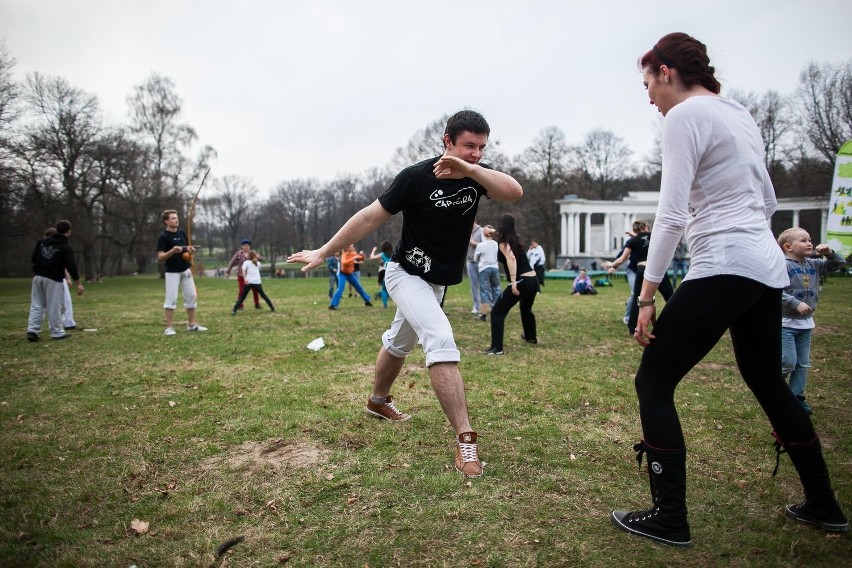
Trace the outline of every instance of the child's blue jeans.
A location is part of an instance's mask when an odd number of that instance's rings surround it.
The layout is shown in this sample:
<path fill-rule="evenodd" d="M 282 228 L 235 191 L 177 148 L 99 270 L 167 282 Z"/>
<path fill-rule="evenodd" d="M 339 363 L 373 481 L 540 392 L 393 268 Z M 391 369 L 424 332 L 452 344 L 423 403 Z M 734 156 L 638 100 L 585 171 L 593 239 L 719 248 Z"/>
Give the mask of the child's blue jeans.
<path fill-rule="evenodd" d="M 811 366 L 810 355 L 812 329 L 801 329 L 782 327 L 782 371 L 786 379 L 789 374 L 789 386 L 794 395 L 803 397 L 807 379 L 808 370 Z"/>

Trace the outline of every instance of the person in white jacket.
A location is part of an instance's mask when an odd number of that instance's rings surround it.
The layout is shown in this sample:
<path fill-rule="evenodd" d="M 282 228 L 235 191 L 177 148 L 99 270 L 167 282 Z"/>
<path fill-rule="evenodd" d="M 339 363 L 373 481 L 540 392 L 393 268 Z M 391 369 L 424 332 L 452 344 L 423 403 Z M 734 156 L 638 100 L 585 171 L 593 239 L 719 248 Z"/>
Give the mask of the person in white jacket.
<path fill-rule="evenodd" d="M 820 445 L 809 416 L 787 386 L 781 372 L 781 292 L 789 282 L 783 255 L 773 236 L 769 221 L 776 207 L 774 189 L 764 164 L 764 145 L 757 125 L 747 110 L 737 102 L 719 96 L 720 88 L 703 43 L 683 33 L 667 34 L 639 60 L 650 101 L 663 115 L 661 193 L 642 286 L 637 299 L 639 312 L 634 339 L 645 348 L 635 380 L 644 440 L 634 446 L 639 461 L 647 457 L 653 503 L 652 509 L 641 511 L 613 510 L 610 521 L 620 529 L 671 546 L 685 547 L 691 544 L 686 504 L 686 451 L 684 438 L 674 401 L 674 392 L 681 379 L 712 349 L 728 330 L 741 374 L 773 425 L 778 451 L 783 445 L 797 470 L 805 491 L 805 502 L 785 506 L 788 517 L 831 531 L 848 531 L 848 522 L 834 496 Z M 692 259 L 690 270 L 657 319 L 654 299 L 685 228 Z"/>

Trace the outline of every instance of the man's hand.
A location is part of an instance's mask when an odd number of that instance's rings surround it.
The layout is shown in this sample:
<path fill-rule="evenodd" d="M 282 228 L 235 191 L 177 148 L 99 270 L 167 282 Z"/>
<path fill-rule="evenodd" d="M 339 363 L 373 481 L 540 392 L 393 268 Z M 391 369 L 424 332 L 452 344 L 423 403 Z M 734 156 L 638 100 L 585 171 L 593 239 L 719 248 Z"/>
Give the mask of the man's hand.
<path fill-rule="evenodd" d="M 471 177 L 477 165 L 466 162 L 457 157 L 446 155 L 439 158 L 435 164 L 433 170 L 434 175 L 439 179 L 462 179 L 466 177 Z"/>
<path fill-rule="evenodd" d="M 287 257 L 287 262 L 302 263 L 306 265 L 301 268 L 301 272 L 306 272 L 320 265 L 324 262 L 324 256 L 319 249 L 313 250 L 303 250 Z"/>

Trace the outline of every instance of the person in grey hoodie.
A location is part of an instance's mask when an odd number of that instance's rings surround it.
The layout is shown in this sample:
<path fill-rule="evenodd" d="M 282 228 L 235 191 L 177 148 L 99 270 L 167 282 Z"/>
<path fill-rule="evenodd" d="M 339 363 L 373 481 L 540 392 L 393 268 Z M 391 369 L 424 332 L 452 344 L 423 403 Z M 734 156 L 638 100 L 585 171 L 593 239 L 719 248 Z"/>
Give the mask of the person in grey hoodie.
<path fill-rule="evenodd" d="M 826 244 L 819 244 L 814 248 L 808 233 L 800 228 L 791 228 L 782 232 L 777 239 L 785 255 L 790 284 L 782 291 L 782 370 L 786 380 L 789 375 L 789 387 L 799 400 L 806 411 L 811 414 L 812 410 L 804 394 L 810 362 L 810 352 L 812 332 L 815 326 L 813 316 L 819 297 L 819 282 L 821 277 L 842 268 L 846 263 L 844 258 Z M 814 252 L 822 258 L 812 258 Z"/>

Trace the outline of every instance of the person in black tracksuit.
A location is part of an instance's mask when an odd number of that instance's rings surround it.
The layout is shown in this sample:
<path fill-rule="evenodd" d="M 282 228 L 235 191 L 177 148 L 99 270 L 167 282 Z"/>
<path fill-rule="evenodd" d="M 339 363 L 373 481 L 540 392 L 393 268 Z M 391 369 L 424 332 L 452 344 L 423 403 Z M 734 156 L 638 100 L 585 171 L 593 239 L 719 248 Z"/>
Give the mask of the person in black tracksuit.
<path fill-rule="evenodd" d="M 39 336 L 45 313 L 47 314 L 51 339 L 64 339 L 71 336 L 65 332 L 62 315 L 62 305 L 64 296 L 65 274 L 66 269 L 76 283 L 78 296 L 85 291 L 80 279 L 73 251 L 68 241 L 71 231 L 71 223 L 63 219 L 56 224 L 56 233 L 39 241 L 36 245 L 31 256 L 34 276 L 32 284 L 31 303 L 27 332 L 27 339 L 32 342 L 39 340 Z"/>

